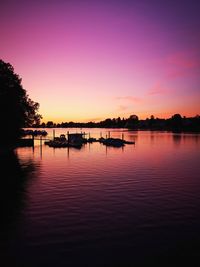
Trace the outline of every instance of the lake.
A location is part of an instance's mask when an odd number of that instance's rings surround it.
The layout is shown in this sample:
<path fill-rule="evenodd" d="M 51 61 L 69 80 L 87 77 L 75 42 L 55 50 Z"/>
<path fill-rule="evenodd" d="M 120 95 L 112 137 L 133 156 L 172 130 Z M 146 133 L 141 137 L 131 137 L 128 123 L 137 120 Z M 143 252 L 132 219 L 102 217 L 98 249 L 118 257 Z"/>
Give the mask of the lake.
<path fill-rule="evenodd" d="M 29 147 L 16 149 L 14 153 L 0 153 L 1 182 L 1 212 L 0 245 L 2 266 L 36 267 L 45 266 L 149 266 L 158 264 L 158 266 L 178 266 L 185 262 L 190 265 L 193 260 L 199 259 L 200 243 L 200 135 L 192 133 L 181 133 L 138 131 L 129 131 L 122 129 L 55 129 L 58 136 L 62 133 L 84 131 L 94 137 L 100 137 L 100 132 L 105 137 L 109 130 L 112 137 L 121 137 L 123 132 L 125 140 L 135 141 L 135 145 L 127 145 L 122 148 L 107 147 L 99 143 L 87 144 L 80 149 L 70 148 L 59 148 L 55 149 L 44 145 L 40 146 L 40 142 L 36 140 L 34 148 Z M 53 129 L 47 129 L 51 137 Z"/>

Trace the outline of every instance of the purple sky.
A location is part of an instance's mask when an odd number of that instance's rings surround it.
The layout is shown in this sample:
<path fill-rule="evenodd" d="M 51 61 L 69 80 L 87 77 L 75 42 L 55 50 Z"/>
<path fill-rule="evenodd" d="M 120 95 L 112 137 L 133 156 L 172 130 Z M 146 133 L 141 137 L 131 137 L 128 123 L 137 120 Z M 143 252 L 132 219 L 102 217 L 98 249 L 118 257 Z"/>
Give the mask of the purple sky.
<path fill-rule="evenodd" d="M 188 116 L 193 116 L 200 113 L 200 1 L 160 1 L 154 0 L 120 1 L 84 1 L 70 0 L 66 1 L 52 0 L 21 1 L 1 0 L 0 7 L 1 12 L 0 21 L 0 58 L 14 66 L 16 71 L 22 78 L 23 85 L 32 99 L 39 102 L 44 121 L 53 120 L 57 122 L 73 120 L 78 121 L 99 120 L 109 117 L 127 117 L 131 114 L 137 114 L 141 119 L 154 115 L 160 117 L 167 117 L 177 113 Z"/>

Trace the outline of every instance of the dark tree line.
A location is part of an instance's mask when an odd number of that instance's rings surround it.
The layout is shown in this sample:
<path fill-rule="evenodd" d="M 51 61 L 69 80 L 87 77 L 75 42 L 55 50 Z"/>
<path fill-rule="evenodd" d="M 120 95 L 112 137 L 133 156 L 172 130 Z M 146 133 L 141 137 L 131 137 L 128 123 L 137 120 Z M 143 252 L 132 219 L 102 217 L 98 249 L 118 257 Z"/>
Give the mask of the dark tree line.
<path fill-rule="evenodd" d="M 156 118 L 152 115 L 148 118 L 144 120 L 139 120 L 138 115 L 132 115 L 128 118 L 108 118 L 102 121 L 98 122 L 89 122 L 85 123 L 73 122 L 64 122 L 56 124 L 52 121 L 48 121 L 47 124 L 43 123 L 38 127 L 49 128 L 57 127 L 66 128 L 93 128 L 97 127 L 98 128 L 124 128 L 136 130 L 156 130 L 179 131 L 200 131 L 200 118 L 199 114 L 194 117 L 188 117 L 190 118 L 183 117 L 179 114 L 174 114 L 171 118 L 165 119 Z"/>
<path fill-rule="evenodd" d="M 1 127 L 0 136 L 0 147 L 11 147 L 15 146 L 19 137 L 21 132 L 21 128 L 40 124 L 41 115 L 38 114 L 39 104 L 31 100 L 25 89 L 23 87 L 21 82 L 21 78 L 15 73 L 12 65 L 1 60 L 0 61 L 0 123 Z"/>

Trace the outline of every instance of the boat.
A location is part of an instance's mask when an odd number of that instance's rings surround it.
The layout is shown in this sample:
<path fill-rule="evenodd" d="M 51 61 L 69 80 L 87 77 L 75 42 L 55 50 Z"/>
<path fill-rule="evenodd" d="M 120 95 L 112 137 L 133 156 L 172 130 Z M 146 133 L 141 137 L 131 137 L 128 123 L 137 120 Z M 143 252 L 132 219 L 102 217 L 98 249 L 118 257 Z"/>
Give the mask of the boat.
<path fill-rule="evenodd" d="M 87 139 L 87 142 L 90 143 L 96 142 L 99 141 L 95 138 L 90 137 L 90 138 Z"/>
<path fill-rule="evenodd" d="M 103 139 L 102 143 L 107 146 L 120 147 L 124 146 L 125 145 L 124 140 L 117 138 L 108 138 L 104 140 Z"/>
<path fill-rule="evenodd" d="M 99 137 L 99 142 L 103 144 L 103 145 L 117 147 L 121 147 L 125 145 L 126 144 L 135 144 L 135 142 L 133 141 L 127 141 L 122 139 L 116 138 L 108 138 L 106 139 L 102 137 L 100 139 Z"/>
<path fill-rule="evenodd" d="M 22 136 L 32 135 L 33 136 L 38 136 L 38 135 L 42 136 L 46 136 L 48 133 L 44 130 L 37 130 L 25 129 L 27 130 L 23 129 L 22 128 L 22 133 L 21 131 Z"/>
<path fill-rule="evenodd" d="M 55 137 L 53 138 L 55 139 L 44 142 L 46 143 L 44 144 L 50 146 L 48 147 L 59 148 L 72 147 L 77 148 L 81 148 L 84 142 L 84 139 L 82 138 L 82 134 L 67 134 L 68 138 L 63 134 L 61 134 L 60 137 Z"/>

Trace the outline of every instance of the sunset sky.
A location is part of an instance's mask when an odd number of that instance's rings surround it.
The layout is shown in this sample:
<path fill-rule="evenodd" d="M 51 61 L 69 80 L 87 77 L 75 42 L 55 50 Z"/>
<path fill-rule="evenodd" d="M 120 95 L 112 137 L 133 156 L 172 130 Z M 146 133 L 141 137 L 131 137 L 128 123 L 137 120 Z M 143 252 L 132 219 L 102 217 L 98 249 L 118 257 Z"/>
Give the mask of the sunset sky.
<path fill-rule="evenodd" d="M 31 0 L 0 0 L 0 59 L 11 63 L 22 79 L 23 86 L 33 100 L 40 103 L 40 112 L 43 116 L 43 121 L 52 120 L 56 122 L 69 121 L 98 121 L 110 117 L 127 117 L 132 114 L 137 114 L 141 119 L 154 115 L 158 117 L 168 117 L 176 113 L 187 116 L 194 116 L 200 112 L 200 1 L 170 0 L 166 1 L 158 0 L 98 0 Z"/>

